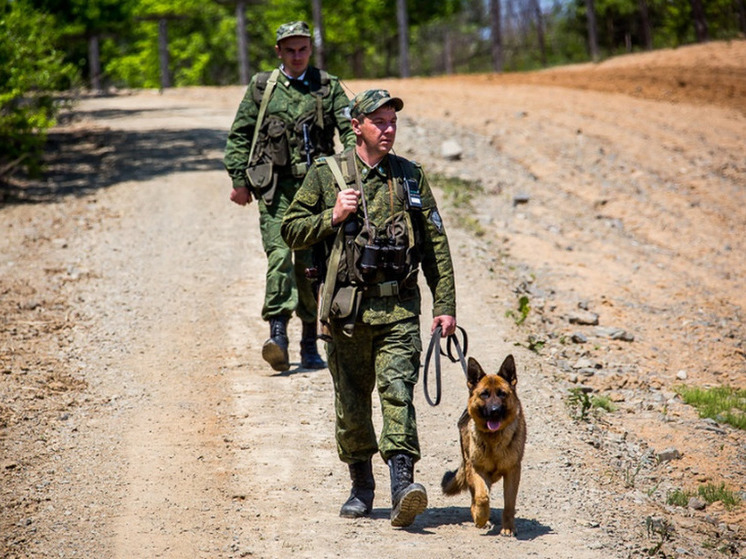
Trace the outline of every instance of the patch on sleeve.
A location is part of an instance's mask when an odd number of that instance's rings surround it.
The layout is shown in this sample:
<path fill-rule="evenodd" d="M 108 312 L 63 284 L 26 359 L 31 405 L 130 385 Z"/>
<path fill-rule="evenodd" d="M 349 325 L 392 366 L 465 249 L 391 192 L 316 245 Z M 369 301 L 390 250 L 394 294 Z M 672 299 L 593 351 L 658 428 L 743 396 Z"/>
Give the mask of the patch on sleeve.
<path fill-rule="evenodd" d="M 434 226 L 435 226 L 439 233 L 443 233 L 443 223 L 441 217 L 435 208 L 431 213 L 429 219 Z"/>

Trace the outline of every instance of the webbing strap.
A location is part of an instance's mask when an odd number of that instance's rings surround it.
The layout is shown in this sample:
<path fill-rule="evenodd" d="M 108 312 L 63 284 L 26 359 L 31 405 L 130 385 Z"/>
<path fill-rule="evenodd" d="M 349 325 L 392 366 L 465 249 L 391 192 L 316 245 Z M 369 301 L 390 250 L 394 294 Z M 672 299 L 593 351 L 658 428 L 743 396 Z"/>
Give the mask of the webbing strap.
<path fill-rule="evenodd" d="M 327 266 L 326 274 L 324 284 L 322 288 L 322 297 L 319 310 L 319 320 L 324 322 L 328 321 L 335 289 L 336 280 L 344 239 L 344 227 L 340 226 L 334 241 Z"/>
<path fill-rule="evenodd" d="M 265 88 L 256 122 L 249 156 L 248 163 L 251 164 L 258 137 L 259 131 L 272 93 L 277 81 L 280 71 L 277 67 L 270 75 Z"/>
<path fill-rule="evenodd" d="M 344 225 L 340 223 L 328 261 L 321 302 L 319 312 L 319 320 L 326 321 L 328 320 L 334 294 L 336 279 L 343 248 L 344 240 Z M 337 183 L 340 190 L 347 188 L 346 182 L 336 159 L 332 156 L 325 159 Z"/>
<path fill-rule="evenodd" d="M 325 158 L 331 171 L 341 191 L 347 188 L 347 184 L 342 173 L 341 169 L 339 165 L 334 157 Z"/>

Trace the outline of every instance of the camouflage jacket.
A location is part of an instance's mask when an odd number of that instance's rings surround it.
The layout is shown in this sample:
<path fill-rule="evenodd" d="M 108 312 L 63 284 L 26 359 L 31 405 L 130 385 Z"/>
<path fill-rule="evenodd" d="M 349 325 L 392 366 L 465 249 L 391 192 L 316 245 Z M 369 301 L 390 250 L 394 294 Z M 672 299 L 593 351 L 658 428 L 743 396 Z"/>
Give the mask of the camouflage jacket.
<path fill-rule="evenodd" d="M 291 80 L 281 72 L 271 96 L 263 121 L 258 144 L 262 142 L 263 130 L 273 121 L 283 123 L 286 128 L 287 148 L 289 159 L 286 169 L 306 162 L 302 131 L 298 123 L 306 121 L 316 125 L 314 137 L 317 149 L 313 156 L 330 155 L 334 152 L 333 145 L 334 130 L 338 130 L 340 139 L 345 148 L 353 146 L 355 141 L 348 113 L 349 100 L 336 77 L 309 66 L 302 81 Z M 262 72 L 253 76 L 240 105 L 228 136 L 224 156 L 224 165 L 231 178 L 234 187 L 249 186 L 245 174 L 262 97 L 270 72 Z M 317 103 L 321 97 L 321 111 L 323 115 L 323 126 L 318 123 L 319 107 Z M 284 173 L 283 168 L 276 167 L 276 172 Z M 259 154 L 256 148 L 254 157 L 255 161 Z"/>
<path fill-rule="evenodd" d="M 433 195 L 424 172 L 418 165 L 393 155 L 386 156 L 373 170 L 366 165 L 355 155 L 354 159 L 358 167 L 371 223 L 377 227 L 392 215 L 405 209 L 404 200 L 398 195 L 393 195 L 389 188 L 389 179 L 392 165 L 408 164 L 414 168 L 415 178 L 418 182 L 422 201 L 422 211 L 410 210 L 413 219 L 420 220 L 422 235 L 419 248 L 421 260 L 420 265 L 433 296 L 433 316 L 448 315 L 456 317 L 455 287 L 453 267 L 446 232 Z M 308 248 L 321 242 L 330 247 L 339 228 L 332 225 L 332 213 L 339 189 L 325 158 L 319 158 L 311 168 L 284 217 L 281 230 L 283 238 L 292 249 Z M 386 324 L 420 315 L 420 295 L 417 289 L 416 296 L 402 300 L 397 297 L 372 297 L 363 299 L 359 319 L 368 324 Z M 362 204 L 358 204 L 358 216 L 362 221 Z M 347 152 L 337 158 L 349 156 Z"/>

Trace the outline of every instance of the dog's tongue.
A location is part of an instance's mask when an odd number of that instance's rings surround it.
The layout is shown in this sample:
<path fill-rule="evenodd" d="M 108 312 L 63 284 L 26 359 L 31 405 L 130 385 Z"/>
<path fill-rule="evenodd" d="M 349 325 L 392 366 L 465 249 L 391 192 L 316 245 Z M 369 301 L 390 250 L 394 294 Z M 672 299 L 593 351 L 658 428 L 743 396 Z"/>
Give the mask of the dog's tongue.
<path fill-rule="evenodd" d="M 492 420 L 488 420 L 487 422 L 487 426 L 490 431 L 497 431 L 500 427 L 501 423 L 500 421 Z"/>

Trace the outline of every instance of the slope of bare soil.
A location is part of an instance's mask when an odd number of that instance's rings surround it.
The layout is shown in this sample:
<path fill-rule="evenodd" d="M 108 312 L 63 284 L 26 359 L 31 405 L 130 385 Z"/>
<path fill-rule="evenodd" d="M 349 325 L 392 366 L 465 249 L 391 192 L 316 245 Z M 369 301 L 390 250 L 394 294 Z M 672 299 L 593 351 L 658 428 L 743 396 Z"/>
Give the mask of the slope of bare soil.
<path fill-rule="evenodd" d="M 730 557 L 744 554 L 746 508 L 721 505 L 678 507 L 666 504 L 669 493 L 711 483 L 725 485 L 746 500 L 746 434 L 727 425 L 701 418 L 674 393 L 678 385 L 746 387 L 745 333 L 746 221 L 746 42 L 740 41 L 629 56 L 605 62 L 519 75 L 348 82 L 351 94 L 374 85 L 404 98 L 396 151 L 423 163 L 436 185 L 456 264 L 460 324 L 470 332 L 469 353 L 494 372 L 508 352 L 516 357 L 529 435 L 517 512 L 518 539 L 499 538 L 501 487 L 492 490 L 494 524 L 481 531 L 470 522 L 468 495 L 445 498 L 438 489 L 442 473 L 458 464 L 457 422 L 466 398 L 463 376 L 455 365 L 444 365 L 443 402 L 433 409 L 417 394 L 423 454 L 415 476 L 429 489 L 430 507 L 408 530 L 390 528 L 387 467 L 376 460 L 377 497 L 372 518 L 350 522 L 336 515 L 348 491 L 346 468 L 335 457 L 331 384 L 326 371 L 270 372 L 258 355 L 267 333 L 260 316 L 264 265 L 256 208 L 231 206 L 220 155 L 242 88 L 199 88 L 82 99 L 51 136 L 49 179 L 18 190 L 0 210 L 0 558 L 80 557 L 167 558 L 200 557 L 470 557 L 486 554 L 545 558 Z M 611 399 L 616 410 L 581 421 L 570 417 L 568 390 L 580 387 Z M 451 196 L 443 176 L 468 180 L 468 198 Z M 445 159 L 440 148 L 447 139 L 463 148 L 460 159 Z M 524 322 L 516 320 L 521 295 L 532 307 Z M 576 323 L 581 311 L 598 315 L 598 326 Z M 300 324 L 290 323 L 295 362 Z"/>

